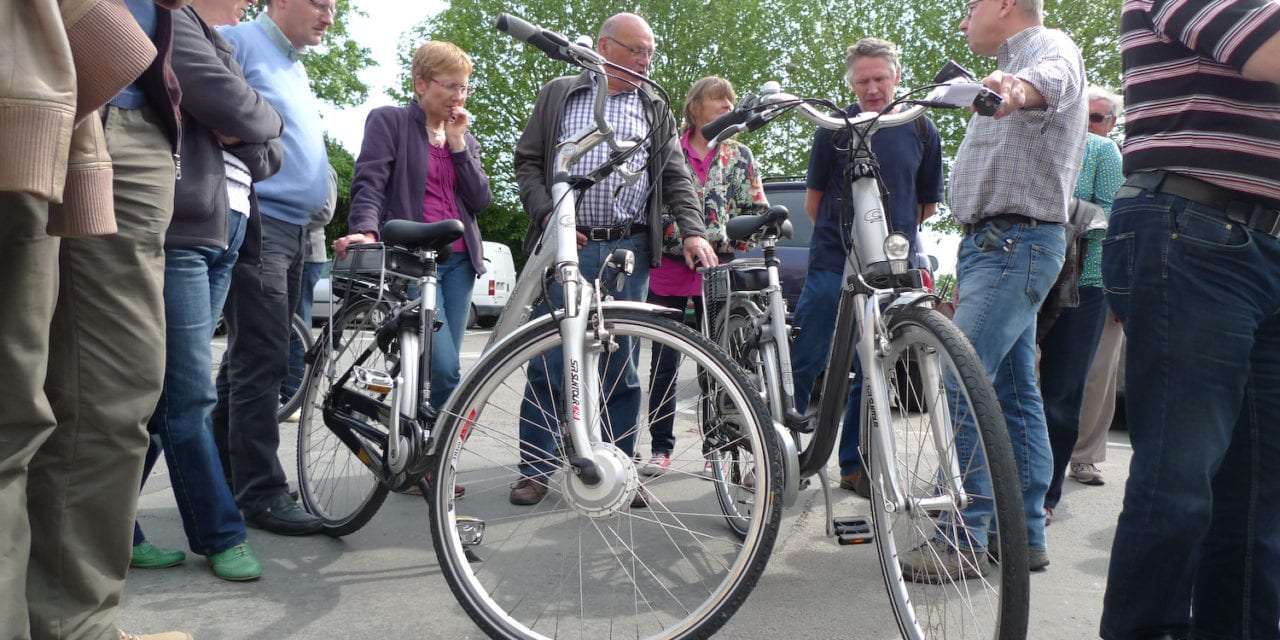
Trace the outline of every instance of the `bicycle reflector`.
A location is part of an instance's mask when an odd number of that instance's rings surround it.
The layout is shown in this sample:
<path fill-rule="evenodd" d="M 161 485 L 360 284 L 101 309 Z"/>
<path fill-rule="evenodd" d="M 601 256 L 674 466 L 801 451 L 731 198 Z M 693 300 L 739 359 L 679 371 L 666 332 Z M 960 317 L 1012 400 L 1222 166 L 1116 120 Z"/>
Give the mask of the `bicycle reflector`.
<path fill-rule="evenodd" d="M 908 259 L 910 251 L 910 242 L 903 233 L 891 233 L 886 238 L 884 244 L 884 252 L 886 257 L 890 262 L 890 271 L 894 274 L 899 274 L 904 273 L 908 268 Z"/>
<path fill-rule="evenodd" d="M 393 379 L 386 373 L 362 367 L 353 367 L 352 371 L 356 384 L 368 390 L 383 394 L 390 393 L 394 385 Z"/>

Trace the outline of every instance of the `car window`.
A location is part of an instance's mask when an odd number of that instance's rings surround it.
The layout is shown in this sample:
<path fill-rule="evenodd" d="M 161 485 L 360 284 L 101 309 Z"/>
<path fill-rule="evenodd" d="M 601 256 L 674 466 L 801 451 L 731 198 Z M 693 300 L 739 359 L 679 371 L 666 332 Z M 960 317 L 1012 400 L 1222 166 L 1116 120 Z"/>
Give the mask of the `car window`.
<path fill-rule="evenodd" d="M 793 183 L 764 183 L 766 195 L 771 205 L 782 205 L 787 207 L 789 211 L 789 219 L 792 223 L 794 233 L 792 238 L 779 240 L 779 246 L 808 248 L 813 229 L 813 225 L 804 210 L 805 192 L 803 184 Z"/>

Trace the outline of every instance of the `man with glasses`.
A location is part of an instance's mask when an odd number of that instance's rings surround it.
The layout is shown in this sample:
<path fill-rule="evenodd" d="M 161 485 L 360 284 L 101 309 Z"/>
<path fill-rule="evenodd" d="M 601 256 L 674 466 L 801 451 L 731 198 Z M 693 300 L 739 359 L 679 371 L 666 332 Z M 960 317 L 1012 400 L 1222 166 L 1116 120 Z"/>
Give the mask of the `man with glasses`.
<path fill-rule="evenodd" d="M 1280 636 L 1280 484 L 1275 476 L 1280 462 L 1280 278 L 1280 14 L 1280 4 L 1272 0 L 1125 0 L 1122 7 L 1121 40 L 1126 129 L 1123 151 L 1126 180 L 1115 195 L 1102 264 L 1108 303 L 1126 331 L 1126 414 L 1133 454 L 1111 553 L 1100 632 L 1105 640 L 1148 638 L 1273 639 Z"/>
<path fill-rule="evenodd" d="M 974 54 L 997 58 L 997 69 L 981 81 L 1005 99 L 993 117 L 973 115 L 956 157 L 950 185 L 950 207 L 964 231 L 957 262 L 958 303 L 953 320 L 972 343 L 997 392 L 1011 438 L 1022 486 L 1031 571 L 1043 570 L 1049 565 L 1043 505 L 1052 469 L 1052 457 L 1042 401 L 1035 374 L 1037 313 L 1063 265 L 1068 201 L 1074 189 L 1083 157 L 1087 116 L 1084 93 L 1086 83 L 1081 52 L 1065 33 L 1043 27 L 1043 0 L 973 0 L 959 27 Z M 963 512 L 974 556 L 924 548 L 905 554 L 901 562 L 907 578 L 925 582 L 980 577 L 991 569 L 984 549 L 990 541 L 984 521 L 991 516 L 990 500 L 981 500 Z M 966 488 L 976 495 L 990 495 L 989 477 L 966 479 Z M 970 455 L 961 446 L 960 460 Z"/>
<path fill-rule="evenodd" d="M 283 535 L 305 535 L 321 531 L 321 520 L 303 511 L 289 495 L 285 476 L 277 455 L 279 428 L 276 418 L 279 390 L 288 370 L 290 320 L 300 295 L 306 226 L 316 212 L 325 207 L 328 190 L 328 162 L 318 104 L 300 57 L 306 47 L 318 45 L 337 14 L 332 0 L 269 0 L 266 11 L 253 21 L 220 30 L 234 46 L 234 57 L 243 69 L 246 80 L 282 115 L 285 125 L 281 140 L 285 151 L 279 173 L 254 185 L 261 214 L 261 238 L 246 237 L 244 254 L 257 255 L 257 260 L 243 260 L 235 267 L 224 313 L 228 330 L 228 348 L 218 375 L 218 401 L 213 414 L 214 437 L 237 502 L 249 525 Z"/>
<path fill-rule="evenodd" d="M 577 237 L 581 274 L 593 280 L 614 249 L 630 249 L 635 255 L 635 270 L 614 298 L 641 301 L 647 296 L 649 268 L 660 260 L 664 211 L 673 217 L 681 230 L 686 264 L 715 265 L 716 255 L 704 237 L 703 213 L 695 195 L 669 106 L 642 84 L 656 53 L 653 33 L 646 21 L 635 14 L 621 13 L 608 18 L 600 29 L 596 50 L 612 65 L 605 87 L 599 87 L 590 73 L 556 79 L 542 89 L 513 155 L 522 203 L 531 220 L 523 248 L 531 254 L 553 212 L 552 169 L 557 145 L 594 123 L 593 107 L 596 91 L 607 91 L 606 118 L 616 128 L 617 140 L 641 140 L 642 147 L 627 163 L 628 170 L 640 172 L 639 180 L 627 187 L 617 172 L 584 192 L 577 206 Z M 513 505 L 539 504 L 548 491 L 547 477 L 557 470 L 552 458 L 555 425 L 548 423 L 545 409 L 558 397 L 562 378 L 558 356 L 539 359 L 528 368 L 529 383 L 521 409 L 521 477 L 509 494 Z M 637 345 L 628 340 L 630 357 L 608 358 L 604 380 L 622 380 L 610 397 L 604 421 L 619 447 L 629 454 L 634 452 L 635 428 L 642 397 L 635 364 Z M 610 150 L 600 145 L 580 159 L 574 168 L 586 171 L 604 162 Z M 557 284 L 551 290 L 552 304 L 560 305 L 562 292 Z M 647 506 L 643 491 L 636 494 L 632 507 Z"/>

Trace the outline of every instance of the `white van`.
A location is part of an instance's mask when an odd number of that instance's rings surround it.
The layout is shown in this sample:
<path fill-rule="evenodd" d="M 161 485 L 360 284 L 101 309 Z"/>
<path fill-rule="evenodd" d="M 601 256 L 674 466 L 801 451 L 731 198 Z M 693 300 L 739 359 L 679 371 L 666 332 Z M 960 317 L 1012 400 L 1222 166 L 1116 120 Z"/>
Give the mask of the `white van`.
<path fill-rule="evenodd" d="M 473 287 L 472 307 L 468 322 L 469 326 L 477 325 L 485 327 L 493 326 L 513 291 L 517 275 L 515 269 L 511 249 L 503 243 L 483 241 L 484 246 L 486 273 L 478 277 Z M 329 271 L 332 265 L 332 259 L 325 267 L 322 277 L 316 284 L 314 289 L 313 324 L 319 324 L 328 319 L 331 312 Z"/>
<path fill-rule="evenodd" d="M 486 272 L 478 276 L 473 290 L 471 314 L 468 324 L 489 327 L 494 325 L 513 291 L 516 279 L 516 274 L 511 248 L 498 242 L 483 241 Z"/>

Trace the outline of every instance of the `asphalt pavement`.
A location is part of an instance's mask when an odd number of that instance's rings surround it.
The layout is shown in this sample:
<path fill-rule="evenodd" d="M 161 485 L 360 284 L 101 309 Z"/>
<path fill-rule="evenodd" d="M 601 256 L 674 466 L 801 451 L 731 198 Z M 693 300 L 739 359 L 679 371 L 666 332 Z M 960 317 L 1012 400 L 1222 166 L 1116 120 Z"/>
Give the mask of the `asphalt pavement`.
<path fill-rule="evenodd" d="M 119 613 L 121 628 L 134 634 L 184 629 L 198 640 L 301 638 L 410 638 L 455 639 L 484 637 L 456 603 L 437 567 L 423 498 L 392 494 L 374 519 L 360 531 L 341 539 L 319 536 L 288 538 L 249 528 L 249 542 L 265 569 L 261 580 L 245 583 L 226 582 L 213 577 L 202 557 L 189 553 L 185 563 L 172 569 L 131 571 Z M 825 512 L 820 491 L 810 487 L 784 515 L 781 531 L 767 570 L 746 603 L 718 635 L 729 638 L 832 638 L 886 639 L 898 637 L 884 591 L 874 545 L 842 547 L 825 536 Z M 1109 553 L 1130 455 L 1125 431 L 1112 431 L 1103 468 L 1107 483 L 1093 488 L 1067 480 L 1062 501 L 1048 535 L 1051 567 L 1031 576 L 1032 596 L 1029 639 L 1042 640 L 1096 638 Z M 186 548 L 185 538 L 164 465 L 158 464 L 139 501 L 138 518 L 152 543 L 169 548 Z M 849 492 L 835 489 L 837 515 L 868 515 L 868 503 Z M 283 424 L 281 458 L 292 483 L 296 473 L 292 451 L 297 423 Z M 464 356 L 477 357 L 488 332 L 468 331 Z"/>

